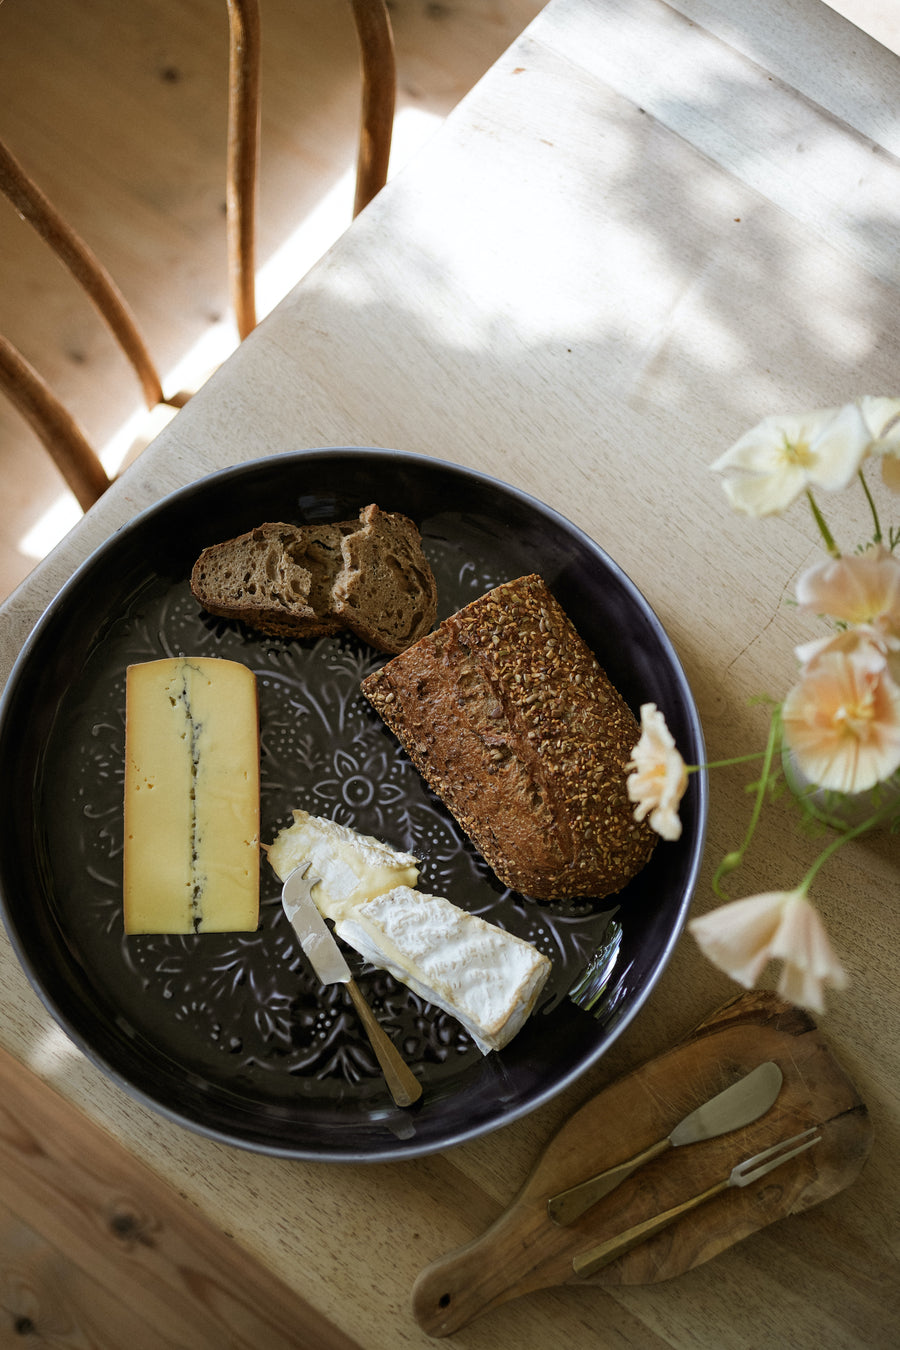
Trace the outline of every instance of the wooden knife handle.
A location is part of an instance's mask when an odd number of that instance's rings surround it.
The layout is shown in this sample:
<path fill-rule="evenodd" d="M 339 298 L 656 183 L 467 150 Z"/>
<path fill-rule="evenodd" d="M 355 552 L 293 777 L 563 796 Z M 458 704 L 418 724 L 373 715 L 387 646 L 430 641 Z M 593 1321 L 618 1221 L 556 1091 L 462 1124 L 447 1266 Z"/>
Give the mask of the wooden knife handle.
<path fill-rule="evenodd" d="M 402 1057 L 391 1039 L 380 1025 L 355 981 L 351 978 L 346 986 L 375 1053 L 393 1099 L 398 1106 L 405 1107 L 411 1105 L 422 1096 L 422 1086 Z"/>
<path fill-rule="evenodd" d="M 547 1203 L 548 1217 L 557 1225 L 568 1225 L 583 1214 L 602 1198 L 613 1190 L 633 1172 L 671 1147 L 668 1138 L 651 1146 L 639 1154 L 588 1179 L 550 1198 Z"/>

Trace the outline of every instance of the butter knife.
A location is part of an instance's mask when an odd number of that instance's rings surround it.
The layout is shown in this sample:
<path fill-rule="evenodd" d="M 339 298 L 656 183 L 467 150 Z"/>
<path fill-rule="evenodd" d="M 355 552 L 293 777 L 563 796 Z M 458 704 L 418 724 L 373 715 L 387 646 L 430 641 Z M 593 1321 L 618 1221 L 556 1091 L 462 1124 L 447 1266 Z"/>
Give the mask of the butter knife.
<path fill-rule="evenodd" d="M 664 1212 L 635 1225 L 624 1232 L 575 1257 L 573 1261 L 573 1271 L 577 1276 L 588 1277 L 633 1248 L 677 1221 L 685 1214 L 716 1196 L 729 1187 L 746 1187 L 818 1143 L 822 1137 L 815 1126 L 789 1139 L 782 1141 L 736 1165 L 729 1175 L 700 1193 Z"/>
<path fill-rule="evenodd" d="M 341 983 L 345 985 L 362 1023 L 383 1073 L 393 1100 L 400 1107 L 412 1105 L 422 1094 L 422 1086 L 402 1057 L 391 1039 L 380 1025 L 352 976 L 346 961 L 312 897 L 311 890 L 318 878 L 310 876 L 308 863 L 293 870 L 284 881 L 282 892 L 282 906 L 318 979 L 324 984 Z"/>
<path fill-rule="evenodd" d="M 783 1076 L 779 1066 L 770 1061 L 761 1065 L 685 1117 L 668 1136 L 635 1156 L 551 1197 L 547 1203 L 548 1217 L 561 1227 L 573 1222 L 639 1168 L 671 1147 L 677 1147 L 716 1137 L 749 1124 L 765 1114 L 774 1103 L 781 1089 Z"/>

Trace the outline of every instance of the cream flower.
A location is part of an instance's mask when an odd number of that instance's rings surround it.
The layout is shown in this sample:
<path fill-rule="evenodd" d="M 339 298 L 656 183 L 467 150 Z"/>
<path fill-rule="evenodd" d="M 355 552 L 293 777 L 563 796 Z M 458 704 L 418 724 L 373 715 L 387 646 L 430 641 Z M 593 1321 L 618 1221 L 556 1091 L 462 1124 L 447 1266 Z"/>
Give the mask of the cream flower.
<path fill-rule="evenodd" d="M 892 491 L 900 491 L 900 399 L 866 396 L 859 400 L 859 406 L 871 433 L 870 454 L 881 458 L 883 480 Z"/>
<path fill-rule="evenodd" d="M 732 902 L 691 921 L 688 926 L 705 956 L 720 969 L 746 988 L 752 988 L 770 960 L 779 960 L 784 963 L 777 991 L 785 998 L 820 1014 L 824 1012 L 823 990 L 827 984 L 839 989 L 846 986 L 847 975 L 834 954 L 818 913 L 808 900 L 803 889 L 767 893 Z"/>
<path fill-rule="evenodd" d="M 886 654 L 900 650 L 900 560 L 881 544 L 859 554 L 828 560 L 809 569 L 799 577 L 796 589 L 798 603 L 804 610 L 827 615 L 852 626 L 848 629 L 797 648 L 798 659 L 807 664 L 829 650 L 851 651 L 862 643 L 870 642 Z"/>
<path fill-rule="evenodd" d="M 900 689 L 890 676 L 884 657 L 872 644 L 864 644 L 849 652 L 832 651 L 820 656 L 803 672 L 800 682 L 788 693 L 781 710 L 786 743 L 793 753 L 800 773 L 811 783 L 827 789 L 849 794 L 865 791 L 890 776 L 900 767 Z"/>
<path fill-rule="evenodd" d="M 863 396 L 858 401 L 859 408 L 870 432 L 873 450 L 878 451 L 883 448 L 891 447 L 895 453 L 900 450 L 900 399 L 871 396 Z"/>
<path fill-rule="evenodd" d="M 786 415 L 766 418 L 738 441 L 712 465 L 713 469 L 728 473 L 724 486 L 733 506 L 749 515 L 762 516 L 780 513 L 789 507 L 802 492 L 812 487 L 836 490 L 846 487 L 858 470 L 873 438 L 860 409 L 856 404 L 848 404 L 841 408 L 822 410 L 803 415 Z"/>
<path fill-rule="evenodd" d="M 629 799 L 637 804 L 634 814 L 636 820 L 641 821 L 648 816 L 650 827 L 664 839 L 675 842 L 682 834 L 678 808 L 687 786 L 688 776 L 686 767 L 662 714 L 653 703 L 641 706 L 641 736 L 626 767 L 630 770 L 626 785 Z"/>

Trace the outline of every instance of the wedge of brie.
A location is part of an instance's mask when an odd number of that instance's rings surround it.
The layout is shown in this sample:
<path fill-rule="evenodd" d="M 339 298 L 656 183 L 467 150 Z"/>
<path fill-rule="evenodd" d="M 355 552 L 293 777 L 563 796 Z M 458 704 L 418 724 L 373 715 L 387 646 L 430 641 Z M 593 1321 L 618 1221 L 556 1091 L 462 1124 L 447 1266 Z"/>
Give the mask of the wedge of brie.
<path fill-rule="evenodd" d="M 373 964 L 385 969 L 424 999 L 457 1018 L 484 1054 L 508 1044 L 529 1016 L 551 969 L 551 962 L 530 943 L 454 905 L 450 900 L 417 891 L 418 861 L 412 854 L 397 852 L 375 838 L 297 809 L 293 825 L 282 830 L 266 849 L 269 862 L 282 882 L 298 866 L 308 863 L 320 879 L 311 894 L 322 914 L 334 922 L 338 936 Z"/>
<path fill-rule="evenodd" d="M 418 861 L 413 855 L 395 851 L 372 836 L 367 836 L 325 818 L 313 816 L 303 810 L 294 810 L 294 825 L 282 830 L 266 851 L 269 863 L 282 881 L 298 866 L 308 862 L 320 881 L 312 888 L 312 896 L 322 914 L 336 922 L 358 904 L 398 886 L 415 886 L 418 879 Z"/>
<path fill-rule="evenodd" d="M 335 926 L 339 936 L 373 964 L 384 968 L 424 999 L 456 1017 L 484 1053 L 504 1047 L 520 1029 L 531 1012 L 550 971 L 551 962 L 527 942 L 455 906 L 446 899 L 401 886 L 352 908 Z"/>

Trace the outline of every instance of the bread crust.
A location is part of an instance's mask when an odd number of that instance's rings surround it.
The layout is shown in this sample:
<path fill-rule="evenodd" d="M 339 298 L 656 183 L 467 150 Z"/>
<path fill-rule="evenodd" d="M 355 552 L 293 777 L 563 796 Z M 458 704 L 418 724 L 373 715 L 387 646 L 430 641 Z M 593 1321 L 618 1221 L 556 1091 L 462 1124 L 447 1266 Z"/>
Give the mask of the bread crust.
<path fill-rule="evenodd" d="M 401 742 L 417 769 L 454 815 L 501 881 L 520 893 L 547 900 L 579 896 L 602 897 L 620 890 L 650 859 L 656 837 L 645 822 L 637 823 L 626 790 L 627 764 L 640 734 L 636 719 L 541 578 L 534 574 L 503 584 L 465 607 L 362 682 L 364 695 Z"/>
<path fill-rule="evenodd" d="M 204 549 L 192 568 L 191 591 L 209 614 L 238 621 L 266 635 L 293 638 L 318 638 L 347 630 L 389 655 L 399 652 L 434 626 L 438 591 L 415 524 L 402 514 L 384 512 L 372 503 L 360 510 L 358 519 L 301 526 L 269 521 L 242 535 Z"/>
<path fill-rule="evenodd" d="M 398 654 L 434 626 L 437 610 L 437 588 L 433 574 L 422 549 L 419 531 L 413 522 L 402 514 L 385 512 L 373 503 L 360 512 L 358 528 L 347 534 L 341 544 L 343 565 L 333 584 L 331 600 L 334 614 L 357 636 L 384 651 Z"/>
<path fill-rule="evenodd" d="M 321 596 L 331 586 L 330 576 L 342 564 L 341 541 L 352 524 L 343 523 L 298 527 L 282 522 L 267 522 L 238 537 L 204 549 L 193 566 L 190 585 L 195 598 L 211 614 L 245 623 L 248 627 L 271 636 L 312 638 L 337 633 L 342 625 L 338 619 L 322 608 Z"/>

